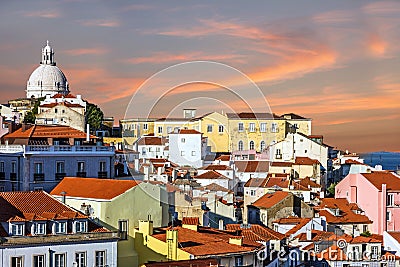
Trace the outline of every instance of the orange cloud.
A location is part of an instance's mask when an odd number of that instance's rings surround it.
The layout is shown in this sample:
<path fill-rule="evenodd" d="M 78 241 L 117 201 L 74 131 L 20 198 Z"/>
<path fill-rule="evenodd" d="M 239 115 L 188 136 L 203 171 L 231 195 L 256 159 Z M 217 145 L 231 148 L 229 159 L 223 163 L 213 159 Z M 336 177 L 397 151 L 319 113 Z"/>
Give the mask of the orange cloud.
<path fill-rule="evenodd" d="M 131 58 L 123 60 L 123 62 L 133 64 L 150 63 L 154 64 L 171 63 L 191 61 L 200 60 L 208 60 L 215 61 L 226 60 L 238 62 L 238 61 L 242 62 L 244 61 L 240 59 L 244 56 L 236 55 L 206 55 L 203 53 L 198 52 L 194 52 L 178 54 L 171 54 L 164 52 L 158 52 L 146 57 L 141 57 Z"/>
<path fill-rule="evenodd" d="M 81 25 L 86 26 L 90 26 L 107 27 L 118 27 L 120 26 L 120 22 L 116 20 L 106 19 L 94 19 L 90 20 L 82 20 L 78 21 Z"/>
<path fill-rule="evenodd" d="M 371 34 L 373 35 L 370 35 L 367 41 L 367 46 L 369 50 L 372 55 L 377 57 L 381 57 L 385 56 L 385 53 L 387 49 L 388 45 L 388 43 L 383 40 L 380 36 L 376 34 Z"/>
<path fill-rule="evenodd" d="M 108 50 L 104 48 L 78 48 L 80 49 L 75 49 L 63 51 L 60 52 L 63 53 L 74 56 L 87 55 L 100 55 L 108 53 Z"/>

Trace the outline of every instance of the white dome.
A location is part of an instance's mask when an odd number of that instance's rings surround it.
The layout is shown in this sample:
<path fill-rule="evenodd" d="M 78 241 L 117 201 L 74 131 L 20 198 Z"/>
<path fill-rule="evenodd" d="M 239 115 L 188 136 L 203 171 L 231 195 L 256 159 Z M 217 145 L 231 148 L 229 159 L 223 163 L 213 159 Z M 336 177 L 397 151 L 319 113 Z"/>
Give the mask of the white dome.
<path fill-rule="evenodd" d="M 47 44 L 42 50 L 42 61 L 39 67 L 34 70 L 30 76 L 27 85 L 27 99 L 32 97 L 39 98 L 48 95 L 52 96 L 56 94 L 62 94 L 66 95 L 69 93 L 69 89 L 68 82 L 64 74 L 56 65 L 54 61 L 54 53 L 50 46 Z"/>

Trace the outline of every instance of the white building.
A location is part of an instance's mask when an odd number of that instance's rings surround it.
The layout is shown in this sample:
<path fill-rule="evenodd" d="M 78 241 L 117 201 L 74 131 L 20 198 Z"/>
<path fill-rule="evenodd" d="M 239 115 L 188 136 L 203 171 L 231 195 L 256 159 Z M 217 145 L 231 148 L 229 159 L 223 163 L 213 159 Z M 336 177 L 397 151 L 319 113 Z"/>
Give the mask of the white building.
<path fill-rule="evenodd" d="M 202 133 L 192 129 L 181 129 L 173 132 L 169 134 L 169 160 L 181 166 L 188 166 L 196 168 L 202 167 L 204 158 L 206 153 L 207 139 L 202 137 Z"/>
<path fill-rule="evenodd" d="M 38 267 L 51 266 L 55 267 L 74 266 L 117 266 L 117 248 L 118 234 L 109 231 L 90 220 L 87 215 L 74 210 L 42 191 L 33 192 L 6 192 L 0 193 L 0 198 L 2 202 L 0 206 L 0 234 L 2 241 L 0 248 L 0 265 L 14 267 L 33 266 Z"/>
<path fill-rule="evenodd" d="M 140 154 L 139 153 L 139 158 L 143 159 L 162 158 L 168 158 L 169 152 L 167 138 L 163 137 L 147 136 L 141 136 L 135 143 L 136 149 Z"/>
<path fill-rule="evenodd" d="M 30 76 L 27 83 L 26 98 L 40 98 L 48 95 L 52 96 L 58 94 L 67 95 L 69 92 L 69 85 L 66 77 L 62 71 L 57 67 L 54 58 L 54 50 L 50 46 L 48 40 L 46 46 L 42 50 L 42 59 L 40 63 L 40 66 L 35 69 Z"/>

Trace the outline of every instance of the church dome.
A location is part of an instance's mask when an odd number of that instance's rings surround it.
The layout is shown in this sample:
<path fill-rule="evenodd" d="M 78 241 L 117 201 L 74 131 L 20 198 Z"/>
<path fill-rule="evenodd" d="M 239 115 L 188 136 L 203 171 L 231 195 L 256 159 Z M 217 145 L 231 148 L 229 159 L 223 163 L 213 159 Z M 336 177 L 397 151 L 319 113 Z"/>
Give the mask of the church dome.
<path fill-rule="evenodd" d="M 69 92 L 69 87 L 68 82 L 64 74 L 56 65 L 54 58 L 54 52 L 47 40 L 47 44 L 42 50 L 42 61 L 40 62 L 40 66 L 35 69 L 30 76 L 27 83 L 27 99 L 32 97 L 39 98 L 48 95 L 52 96 L 56 94 L 60 94 L 67 95 Z"/>

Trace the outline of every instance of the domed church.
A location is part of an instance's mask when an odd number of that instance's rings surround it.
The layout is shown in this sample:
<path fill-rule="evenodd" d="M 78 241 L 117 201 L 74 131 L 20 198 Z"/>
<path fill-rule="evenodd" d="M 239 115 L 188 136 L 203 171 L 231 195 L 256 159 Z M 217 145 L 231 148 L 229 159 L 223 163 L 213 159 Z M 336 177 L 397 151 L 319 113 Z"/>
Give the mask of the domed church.
<path fill-rule="evenodd" d="M 54 51 L 49 44 L 48 40 L 46 46 L 42 50 L 42 59 L 39 66 L 31 74 L 27 83 L 27 87 L 26 94 L 27 98 L 37 98 L 44 97 L 47 95 L 53 96 L 57 94 L 65 95 L 69 95 L 69 85 L 66 77 L 62 71 L 57 67 L 54 58 Z"/>

